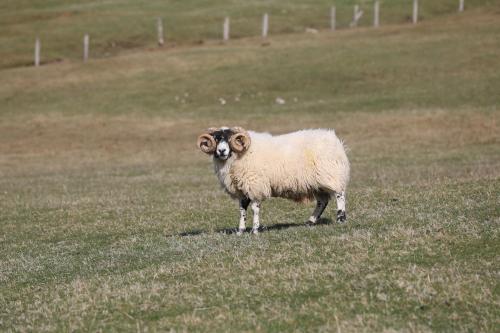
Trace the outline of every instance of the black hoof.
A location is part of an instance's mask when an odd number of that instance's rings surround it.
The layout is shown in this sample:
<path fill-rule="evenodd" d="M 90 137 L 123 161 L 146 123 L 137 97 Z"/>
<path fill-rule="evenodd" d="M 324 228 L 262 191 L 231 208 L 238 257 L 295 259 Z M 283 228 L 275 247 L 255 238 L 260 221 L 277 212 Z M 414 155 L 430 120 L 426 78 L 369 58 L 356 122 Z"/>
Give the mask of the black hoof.
<path fill-rule="evenodd" d="M 307 226 L 309 226 L 316 225 L 316 221 L 307 220 L 304 224 Z"/>
<path fill-rule="evenodd" d="M 337 213 L 337 217 L 336 221 L 339 223 L 345 223 L 347 219 L 346 214 L 346 212 L 342 210 L 338 210 Z"/>

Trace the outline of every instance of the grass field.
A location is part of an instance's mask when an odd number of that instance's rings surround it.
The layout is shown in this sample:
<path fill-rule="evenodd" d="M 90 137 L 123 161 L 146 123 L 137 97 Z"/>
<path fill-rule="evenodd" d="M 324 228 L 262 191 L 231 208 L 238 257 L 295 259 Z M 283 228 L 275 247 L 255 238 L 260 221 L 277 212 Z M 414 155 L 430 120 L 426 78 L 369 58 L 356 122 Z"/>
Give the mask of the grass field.
<path fill-rule="evenodd" d="M 42 40 L 42 63 L 49 63 L 81 59 L 83 34 L 89 34 L 91 39 L 90 56 L 96 58 L 109 57 L 135 48 L 156 47 L 156 17 L 164 18 L 166 41 L 166 49 L 181 45 L 195 45 L 222 39 L 222 24 L 224 17 L 229 16 L 231 20 L 231 38 L 260 36 L 262 15 L 266 12 L 270 14 L 270 35 L 303 32 L 306 28 L 329 29 L 330 19 L 328 14 L 333 3 L 337 8 L 337 25 L 339 29 L 347 28 L 352 19 L 354 4 L 358 4 L 364 13 L 359 25 L 368 26 L 372 24 L 373 10 L 373 0 L 299 0 L 277 1 L 215 0 L 206 1 L 152 0 L 143 1 L 133 0 L 8 0 L 0 2 L 0 68 L 6 68 L 33 65 L 34 40 L 38 37 Z M 408 23 L 411 21 L 412 0 L 381 0 L 381 25 Z M 458 8 L 458 0 L 422 1 L 419 12 L 420 20 L 426 20 L 445 15 L 455 15 Z M 466 0 L 467 11 L 473 11 L 496 4 L 499 0 Z"/>
<path fill-rule="evenodd" d="M 260 38 L 244 37 L 225 45 L 214 42 L 157 50 L 141 48 L 82 64 L 68 56 L 64 62 L 39 67 L 5 68 L 0 71 L 0 331 L 211 331 L 218 332 L 253 331 L 348 332 L 401 331 L 496 332 L 500 326 L 500 64 L 500 4 L 476 1 L 472 10 L 460 15 L 434 15 L 417 26 L 395 24 L 375 30 L 366 28 L 309 34 L 289 32 L 272 37 L 269 45 L 263 47 Z M 334 127 L 350 148 L 352 179 L 348 192 L 348 223 L 342 226 L 331 221 L 336 212 L 331 205 L 317 227 L 303 226 L 313 207 L 276 199 L 264 202 L 260 220 L 266 228 L 259 236 L 232 234 L 238 222 L 238 207 L 219 189 L 209 158 L 196 149 L 196 137 L 205 127 L 238 124 L 252 129 L 281 133 L 305 127 Z M 63 2 L 55 0 L 12 14 L 12 7 L 23 2 L 4 2 L 1 17 L 18 17 L 9 28 L 36 29 L 30 15 L 56 12 Z M 10 50 L 18 56 L 22 47 L 12 41 Z M 287 101 L 283 106 L 275 103 L 277 96 Z M 220 12 L 207 6 L 217 20 Z"/>

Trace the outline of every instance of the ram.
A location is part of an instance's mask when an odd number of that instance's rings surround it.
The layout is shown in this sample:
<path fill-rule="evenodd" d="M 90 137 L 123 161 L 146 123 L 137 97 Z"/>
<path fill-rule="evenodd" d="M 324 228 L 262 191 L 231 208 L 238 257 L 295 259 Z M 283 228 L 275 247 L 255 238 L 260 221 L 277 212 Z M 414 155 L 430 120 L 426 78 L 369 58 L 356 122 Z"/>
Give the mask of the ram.
<path fill-rule="evenodd" d="M 343 143 L 331 129 L 321 129 L 301 130 L 296 132 L 274 136 L 270 134 L 247 131 L 240 127 L 222 128 L 210 128 L 198 138 L 197 145 L 204 153 L 212 155 L 216 174 L 222 186 L 229 195 L 239 201 L 240 215 L 238 235 L 245 230 L 247 208 L 250 204 L 253 212 L 253 233 L 258 233 L 260 224 L 259 215 L 261 203 L 270 197 L 279 197 L 301 202 L 316 199 L 317 205 L 306 223 L 312 224 L 317 222 L 332 197 L 336 197 L 337 207 L 337 222 L 346 222 L 345 202 L 347 185 L 349 180 L 350 167 Z"/>

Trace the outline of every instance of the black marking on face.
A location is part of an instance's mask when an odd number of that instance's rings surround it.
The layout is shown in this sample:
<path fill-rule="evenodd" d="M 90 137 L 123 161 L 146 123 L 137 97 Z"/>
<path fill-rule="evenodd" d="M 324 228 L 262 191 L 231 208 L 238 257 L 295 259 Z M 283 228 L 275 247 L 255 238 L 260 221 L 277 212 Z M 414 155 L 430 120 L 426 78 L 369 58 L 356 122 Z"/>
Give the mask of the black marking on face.
<path fill-rule="evenodd" d="M 230 137 L 235 133 L 229 129 L 221 129 L 216 131 L 212 134 L 212 135 L 216 141 L 218 143 L 222 141 L 224 141 L 228 142 Z"/>
<path fill-rule="evenodd" d="M 216 131 L 212 134 L 215 140 L 217 145 L 222 142 L 226 142 L 229 150 L 228 157 L 228 158 L 231 157 L 232 152 L 230 148 L 229 147 L 229 141 L 230 137 L 235 133 L 229 129 L 224 128 Z M 219 153 L 216 148 L 214 155 L 217 159 L 218 158 L 220 157 Z"/>

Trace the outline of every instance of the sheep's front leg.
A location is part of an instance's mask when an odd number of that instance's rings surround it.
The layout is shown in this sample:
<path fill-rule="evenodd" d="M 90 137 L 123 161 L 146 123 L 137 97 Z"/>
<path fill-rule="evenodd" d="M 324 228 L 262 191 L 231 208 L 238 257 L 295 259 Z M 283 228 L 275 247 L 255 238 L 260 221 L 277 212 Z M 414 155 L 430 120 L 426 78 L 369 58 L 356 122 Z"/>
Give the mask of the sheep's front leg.
<path fill-rule="evenodd" d="M 251 206 L 253 213 L 253 222 L 252 233 L 257 235 L 260 224 L 259 217 L 260 206 L 260 202 L 256 201 L 253 201 Z"/>
<path fill-rule="evenodd" d="M 239 226 L 237 234 L 240 235 L 246 230 L 246 215 L 248 206 L 250 203 L 250 199 L 246 198 L 244 198 L 239 200 L 240 218 L 239 222 Z"/>
<path fill-rule="evenodd" d="M 346 222 L 347 217 L 346 216 L 346 212 L 345 195 L 345 191 L 341 191 L 343 192 L 336 193 L 337 207 L 337 222 L 342 223 Z"/>
<path fill-rule="evenodd" d="M 312 224 L 316 223 L 324 211 L 327 206 L 329 202 L 329 195 L 327 194 L 321 194 L 316 197 L 317 201 L 317 204 L 315 209 L 310 217 L 306 223 L 308 223 Z"/>

